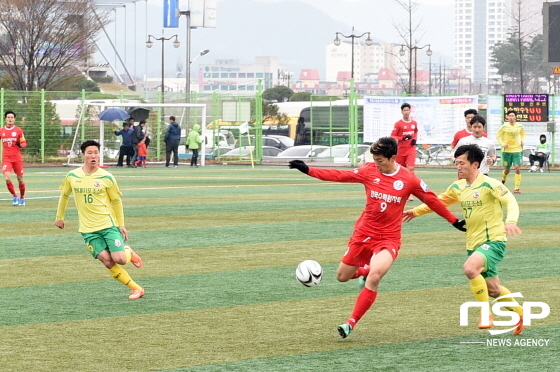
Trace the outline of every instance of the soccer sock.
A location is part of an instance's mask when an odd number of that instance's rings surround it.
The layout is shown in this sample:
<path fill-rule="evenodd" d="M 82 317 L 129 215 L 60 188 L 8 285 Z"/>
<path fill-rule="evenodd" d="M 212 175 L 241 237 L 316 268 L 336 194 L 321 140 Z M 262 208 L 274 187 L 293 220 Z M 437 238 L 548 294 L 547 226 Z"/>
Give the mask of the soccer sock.
<path fill-rule="evenodd" d="M 6 182 L 6 184 L 7 188 L 12 195 L 13 197 L 17 197 L 17 194 L 15 192 L 14 186 L 12 182 L 10 181 L 11 182 Z"/>
<path fill-rule="evenodd" d="M 127 271 L 125 270 L 120 266 L 116 264 L 112 267 L 114 268 L 108 269 L 108 270 L 113 278 L 125 285 L 126 285 L 132 289 L 135 289 L 142 288 L 132 280 L 129 275 Z"/>
<path fill-rule="evenodd" d="M 362 276 L 366 276 L 368 275 L 370 270 L 368 265 L 368 267 L 359 267 L 356 271 L 354 275 L 351 279 L 356 279 Z"/>
<path fill-rule="evenodd" d="M 507 179 L 508 174 L 506 172 L 505 174 L 505 169 L 502 173 L 502 182 L 505 182 Z"/>
<path fill-rule="evenodd" d="M 353 311 L 351 315 L 347 322 L 354 328 L 357 323 L 361 318 L 369 309 L 373 304 L 377 296 L 377 292 L 372 291 L 367 288 L 363 288 L 357 298 Z"/>
<path fill-rule="evenodd" d="M 506 307 L 508 310 L 516 312 L 519 316 L 523 315 L 522 307 L 511 297 L 506 297 L 508 298 L 499 299 L 498 302 L 515 302 L 517 305 L 513 307 Z M 500 297 L 511 293 L 508 289 L 500 285 L 501 291 L 498 297 Z"/>
<path fill-rule="evenodd" d="M 519 190 L 520 189 L 521 179 L 521 174 L 515 174 L 514 179 L 514 188 L 515 190 Z"/>
<path fill-rule="evenodd" d="M 476 276 L 476 278 L 469 280 L 470 284 L 470 288 L 477 302 L 484 302 L 488 303 L 489 298 L 488 294 L 488 290 L 486 282 L 482 275 Z"/>
<path fill-rule="evenodd" d="M 21 182 L 23 183 L 19 183 L 19 187 L 21 198 L 22 199 L 24 199 L 25 191 L 26 191 L 25 184 L 25 183 Z"/>

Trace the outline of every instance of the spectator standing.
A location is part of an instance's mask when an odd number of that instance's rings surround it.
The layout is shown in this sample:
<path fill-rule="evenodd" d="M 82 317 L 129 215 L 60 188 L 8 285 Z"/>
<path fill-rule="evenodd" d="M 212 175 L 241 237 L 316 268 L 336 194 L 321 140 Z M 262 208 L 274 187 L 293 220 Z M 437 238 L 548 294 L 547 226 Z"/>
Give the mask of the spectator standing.
<path fill-rule="evenodd" d="M 146 124 L 146 120 L 141 120 L 137 126 L 134 129 L 132 137 L 132 144 L 134 152 L 134 155 L 132 159 L 132 164 L 135 164 L 136 161 L 138 156 L 138 143 L 145 137 L 144 128 Z"/>
<path fill-rule="evenodd" d="M 192 150 L 192 154 L 190 166 L 193 167 L 198 167 L 197 162 L 199 149 L 202 142 L 199 131 L 200 131 L 200 125 L 194 124 L 192 128 L 187 137 L 186 143 L 189 149 Z"/>
<path fill-rule="evenodd" d="M 140 142 L 138 145 L 138 156 L 136 161 L 134 165 L 136 167 L 141 166 L 146 169 L 147 149 L 146 142 L 148 137 L 144 137 Z"/>
<path fill-rule="evenodd" d="M 175 120 L 174 115 L 169 117 L 170 122 L 166 130 L 164 138 L 164 142 L 166 146 L 166 160 L 165 167 L 170 167 L 171 153 L 173 153 L 173 164 L 175 168 L 178 167 L 178 148 L 181 136 L 181 128 Z"/>
<path fill-rule="evenodd" d="M 134 155 L 134 150 L 132 144 L 132 136 L 134 131 L 131 127 L 129 122 L 124 122 L 122 130 L 114 131 L 115 136 L 122 136 L 122 141 L 119 152 L 119 157 L 117 163 L 117 167 L 123 167 L 123 161 L 125 155 L 126 157 L 126 165 L 132 168 L 131 159 Z M 118 128 L 118 123 L 113 124 Z"/>

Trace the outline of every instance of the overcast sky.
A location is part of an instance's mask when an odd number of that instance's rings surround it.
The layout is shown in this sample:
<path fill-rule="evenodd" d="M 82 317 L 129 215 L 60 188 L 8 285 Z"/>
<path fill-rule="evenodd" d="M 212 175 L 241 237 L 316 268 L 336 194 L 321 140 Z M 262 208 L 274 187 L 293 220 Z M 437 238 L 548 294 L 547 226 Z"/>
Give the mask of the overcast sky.
<path fill-rule="evenodd" d="M 354 25 L 356 34 L 370 31 L 373 38 L 387 42 L 402 43 L 394 25 L 408 20 L 407 12 L 394 0 L 217 0 L 217 29 L 192 29 L 191 59 L 204 49 L 212 50 L 208 55 L 199 58 L 193 66 L 193 75 L 199 63 L 213 63 L 216 58 L 239 59 L 241 63 L 252 63 L 255 56 L 276 56 L 297 75 L 304 68 L 317 68 L 324 73 L 325 61 L 325 47 L 334 37 L 335 31 L 350 34 Z M 127 6 L 108 11 L 112 20 L 116 15 L 117 22 L 106 25 L 106 31 L 116 47 L 131 74 L 142 77 L 146 74 L 150 77 L 161 77 L 161 42 L 155 42 L 153 48 L 147 50 L 145 43 L 148 33 L 157 37 L 178 34 L 181 47 L 174 49 L 171 42 L 165 43 L 165 63 L 166 77 L 174 76 L 177 63 L 184 63 L 186 57 L 185 36 L 186 32 L 185 19 L 181 17 L 178 29 L 163 29 L 163 0 L 131 1 Z M 414 14 L 414 22 L 419 22 L 418 45 L 430 44 L 434 53 L 432 59 L 435 64 L 443 56 L 450 62 L 453 56 L 453 30 L 454 2 L 450 0 L 417 0 L 418 8 Z M 98 41 L 100 47 L 111 63 L 115 64 L 115 54 L 106 36 L 102 33 Z M 97 62 L 104 63 L 103 56 L 99 52 L 96 56 Z M 306 40 L 313 45 L 308 48 L 300 43 Z M 180 8 L 184 9 L 183 0 L 179 0 Z M 118 72 L 125 73 L 121 65 Z"/>

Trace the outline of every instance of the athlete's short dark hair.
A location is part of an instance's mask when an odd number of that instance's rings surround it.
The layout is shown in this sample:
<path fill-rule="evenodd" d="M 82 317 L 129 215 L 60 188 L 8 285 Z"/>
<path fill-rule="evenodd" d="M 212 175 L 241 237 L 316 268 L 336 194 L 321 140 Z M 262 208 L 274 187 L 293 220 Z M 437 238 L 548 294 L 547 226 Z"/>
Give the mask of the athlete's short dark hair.
<path fill-rule="evenodd" d="M 380 155 L 388 159 L 389 159 L 397 154 L 397 142 L 395 138 L 391 137 L 381 137 L 375 142 L 371 145 L 370 150 L 371 155 Z"/>
<path fill-rule="evenodd" d="M 478 162 L 480 166 L 484 158 L 484 154 L 482 150 L 477 145 L 473 144 L 463 145 L 458 147 L 454 153 L 454 157 L 456 158 L 466 153 L 467 155 L 467 160 L 471 163 Z"/>
<path fill-rule="evenodd" d="M 470 123 L 471 125 L 478 122 L 479 123 L 483 125 L 484 128 L 486 126 L 486 122 L 485 118 L 479 115 L 475 115 L 470 121 Z"/>
<path fill-rule="evenodd" d="M 82 153 L 85 153 L 86 148 L 92 146 L 96 146 L 99 150 L 100 148 L 100 143 L 94 140 L 87 140 L 81 144 L 80 148 Z"/>
<path fill-rule="evenodd" d="M 12 110 L 7 110 L 4 115 L 4 118 L 5 120 L 8 114 L 13 114 L 15 119 L 16 117 L 16 113 Z"/>
<path fill-rule="evenodd" d="M 410 104 L 405 102 L 405 104 L 404 102 L 401 106 L 401 112 L 404 108 L 409 107 L 407 108 L 411 109 L 411 105 Z"/>
<path fill-rule="evenodd" d="M 464 111 L 464 115 L 465 117 L 470 114 L 472 114 L 477 115 L 478 113 L 479 112 L 475 109 L 466 109 L 468 110 Z"/>

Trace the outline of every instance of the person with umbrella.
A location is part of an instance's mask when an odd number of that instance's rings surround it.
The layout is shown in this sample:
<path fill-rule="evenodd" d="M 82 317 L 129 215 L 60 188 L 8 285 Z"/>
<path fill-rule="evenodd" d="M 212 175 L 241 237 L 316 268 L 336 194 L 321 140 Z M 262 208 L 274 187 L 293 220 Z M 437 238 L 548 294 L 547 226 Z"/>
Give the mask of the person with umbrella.
<path fill-rule="evenodd" d="M 134 165 L 138 159 L 138 145 L 143 138 L 145 137 L 144 128 L 146 124 L 146 120 L 141 120 L 138 125 L 134 127 L 134 131 L 132 135 L 132 144 L 134 152 L 134 155 L 132 161 L 133 167 L 135 167 L 135 165 Z"/>
<path fill-rule="evenodd" d="M 122 141 L 119 152 L 119 157 L 117 163 L 117 167 L 123 167 L 123 159 L 126 154 L 126 163 L 128 167 L 132 167 L 131 158 L 134 154 L 134 150 L 132 146 L 132 137 L 134 130 L 129 122 L 123 122 L 123 129 L 113 132 L 117 136 L 122 135 Z M 114 121 L 114 125 L 118 128 L 118 124 Z"/>

